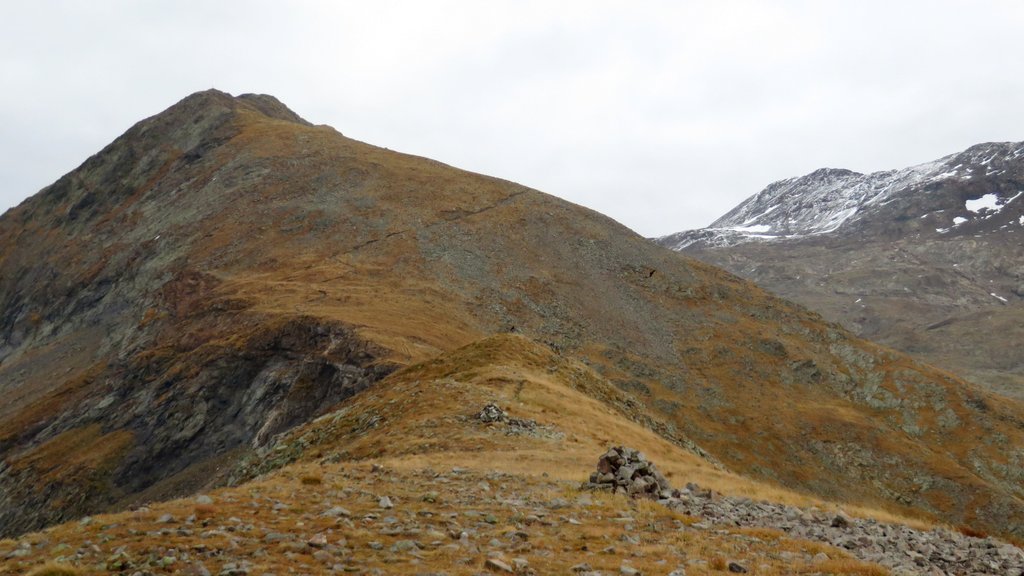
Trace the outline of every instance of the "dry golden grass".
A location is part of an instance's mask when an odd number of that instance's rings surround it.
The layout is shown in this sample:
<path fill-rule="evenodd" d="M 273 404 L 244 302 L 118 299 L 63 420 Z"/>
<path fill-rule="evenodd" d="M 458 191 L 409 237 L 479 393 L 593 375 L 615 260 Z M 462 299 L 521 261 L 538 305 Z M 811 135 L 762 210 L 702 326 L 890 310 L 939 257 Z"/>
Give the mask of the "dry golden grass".
<path fill-rule="evenodd" d="M 30 570 L 26 576 L 81 576 L 88 573 L 75 567 L 69 565 L 53 562 L 48 562 Z"/>
<path fill-rule="evenodd" d="M 852 559 L 830 559 L 826 561 L 798 567 L 793 572 L 797 574 L 828 574 L 845 575 L 868 576 L 890 576 L 890 571 L 879 565 L 867 563 Z"/>
<path fill-rule="evenodd" d="M 39 446 L 10 460 L 11 469 L 21 471 L 30 470 L 48 485 L 64 484 L 86 493 L 95 489 L 106 481 L 106 476 L 114 467 L 121 456 L 134 442 L 134 435 L 126 430 L 119 430 L 104 434 L 99 424 L 93 424 L 80 428 L 72 429 L 58 435 Z"/>
<path fill-rule="evenodd" d="M 216 506 L 212 504 L 197 504 L 193 509 L 193 513 L 198 520 L 204 520 L 216 517 L 220 514 L 220 509 Z"/>

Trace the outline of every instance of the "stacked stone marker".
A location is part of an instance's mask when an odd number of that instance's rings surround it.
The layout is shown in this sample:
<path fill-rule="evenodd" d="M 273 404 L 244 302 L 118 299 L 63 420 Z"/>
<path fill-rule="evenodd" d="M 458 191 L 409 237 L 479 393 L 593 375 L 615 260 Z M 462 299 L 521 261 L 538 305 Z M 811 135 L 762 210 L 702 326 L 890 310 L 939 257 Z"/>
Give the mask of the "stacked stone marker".
<path fill-rule="evenodd" d="M 588 489 L 603 490 L 636 498 L 645 498 L 656 500 L 672 497 L 672 490 L 666 478 L 659 472 L 654 464 L 648 461 L 644 455 L 638 451 L 627 447 L 618 446 L 610 449 L 599 459 L 596 472 L 592 473 L 589 482 L 583 486 Z"/>

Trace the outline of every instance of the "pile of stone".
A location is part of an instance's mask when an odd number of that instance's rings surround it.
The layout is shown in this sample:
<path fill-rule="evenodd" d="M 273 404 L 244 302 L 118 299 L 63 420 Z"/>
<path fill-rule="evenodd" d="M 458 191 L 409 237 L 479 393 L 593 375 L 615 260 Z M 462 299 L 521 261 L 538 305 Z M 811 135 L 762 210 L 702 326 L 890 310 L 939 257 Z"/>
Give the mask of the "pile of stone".
<path fill-rule="evenodd" d="M 503 422 L 508 418 L 507 413 L 496 404 L 492 403 L 488 403 L 478 412 L 476 417 L 480 422 L 485 423 Z"/>
<path fill-rule="evenodd" d="M 522 434 L 531 434 L 537 431 L 539 426 L 535 420 L 510 417 L 501 407 L 494 403 L 487 403 L 476 415 L 476 419 L 482 423 L 489 424 L 502 423 L 507 426 L 506 433 L 511 435 Z"/>
<path fill-rule="evenodd" d="M 648 461 L 644 455 L 638 451 L 627 447 L 618 446 L 610 449 L 598 460 L 597 469 L 590 477 L 589 481 L 583 485 L 583 489 L 602 490 L 637 498 L 646 498 L 655 500 L 672 498 L 672 490 L 666 478 L 659 472 L 654 464 Z"/>

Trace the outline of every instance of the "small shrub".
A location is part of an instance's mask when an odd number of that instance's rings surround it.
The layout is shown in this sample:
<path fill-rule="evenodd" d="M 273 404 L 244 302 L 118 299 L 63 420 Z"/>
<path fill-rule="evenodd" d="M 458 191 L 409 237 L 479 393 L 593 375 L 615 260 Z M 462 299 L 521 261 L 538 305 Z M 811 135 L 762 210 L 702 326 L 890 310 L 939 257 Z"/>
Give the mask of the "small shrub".
<path fill-rule="evenodd" d="M 715 556 L 710 559 L 709 563 L 709 567 L 713 570 L 719 571 L 723 571 L 727 569 L 727 563 L 725 559 L 719 556 Z"/>

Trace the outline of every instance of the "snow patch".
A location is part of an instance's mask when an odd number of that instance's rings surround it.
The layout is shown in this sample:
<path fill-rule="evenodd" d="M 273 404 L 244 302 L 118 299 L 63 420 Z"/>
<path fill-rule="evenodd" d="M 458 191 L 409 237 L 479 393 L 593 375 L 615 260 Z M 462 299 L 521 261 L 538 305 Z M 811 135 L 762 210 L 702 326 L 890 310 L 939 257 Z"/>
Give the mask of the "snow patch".
<path fill-rule="evenodd" d="M 998 202 L 999 200 L 998 195 L 990 193 L 984 195 L 978 199 L 968 200 L 965 203 L 965 208 L 971 212 L 978 213 L 983 210 L 999 211 L 1000 207 Z"/>
<path fill-rule="evenodd" d="M 1009 301 L 1005 298 L 1000 296 L 995 293 L 990 293 L 990 295 L 996 298 L 1005 303 L 1006 303 Z"/>
<path fill-rule="evenodd" d="M 772 229 L 770 225 L 759 224 L 761 225 L 743 226 L 729 228 L 729 229 L 737 232 L 758 234 L 768 232 Z"/>
<path fill-rule="evenodd" d="M 967 222 L 968 221 L 966 218 L 957 216 L 953 220 L 954 226 L 957 226 Z"/>

